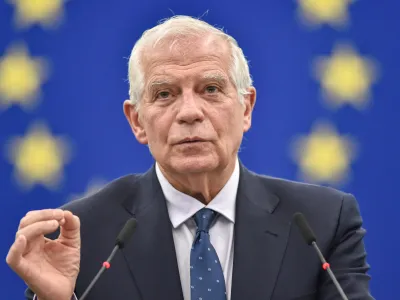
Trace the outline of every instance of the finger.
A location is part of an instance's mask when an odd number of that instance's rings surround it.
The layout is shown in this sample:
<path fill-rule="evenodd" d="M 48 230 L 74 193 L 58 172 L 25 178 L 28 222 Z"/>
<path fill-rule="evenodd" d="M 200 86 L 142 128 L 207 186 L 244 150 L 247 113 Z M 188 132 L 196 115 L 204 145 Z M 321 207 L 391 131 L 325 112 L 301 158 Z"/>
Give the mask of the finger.
<path fill-rule="evenodd" d="M 27 245 L 27 240 L 25 236 L 21 235 L 20 234 L 11 247 L 6 258 L 7 263 L 19 276 L 23 277 L 23 276 L 26 272 L 26 267 L 22 260 L 24 260 L 23 255 Z"/>
<path fill-rule="evenodd" d="M 79 218 L 75 215 L 74 215 L 69 211 L 64 211 L 64 217 L 65 221 L 64 225 L 61 226 L 60 237 L 62 240 L 64 244 L 75 247 L 80 247 L 80 222 Z"/>
<path fill-rule="evenodd" d="M 16 237 L 21 236 L 19 235 L 24 235 L 27 240 L 28 241 L 32 240 L 42 235 L 50 234 L 51 233 L 55 231 L 56 231 L 59 226 L 59 225 L 58 221 L 54 220 L 49 220 L 51 221 L 41 221 L 27 226 L 20 230 L 16 233 Z"/>
<path fill-rule="evenodd" d="M 40 221 L 55 220 L 59 221 L 60 225 L 63 223 L 64 214 L 63 210 L 59 209 L 45 209 L 43 210 L 31 211 L 27 213 L 25 217 L 21 219 L 19 227 L 19 230 L 28 226 L 32 224 Z"/>

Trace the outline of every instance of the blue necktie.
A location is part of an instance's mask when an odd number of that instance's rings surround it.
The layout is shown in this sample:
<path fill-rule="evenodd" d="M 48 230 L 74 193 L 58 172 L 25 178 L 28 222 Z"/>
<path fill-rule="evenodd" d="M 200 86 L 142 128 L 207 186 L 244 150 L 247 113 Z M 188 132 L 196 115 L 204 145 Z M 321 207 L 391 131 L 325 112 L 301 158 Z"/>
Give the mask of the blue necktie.
<path fill-rule="evenodd" d="M 218 256 L 210 241 L 209 229 L 218 214 L 208 208 L 203 208 L 194 215 L 194 217 L 197 227 L 195 238 L 192 247 L 190 261 L 191 291 L 191 300 L 226 300 L 226 293 L 224 276 Z"/>

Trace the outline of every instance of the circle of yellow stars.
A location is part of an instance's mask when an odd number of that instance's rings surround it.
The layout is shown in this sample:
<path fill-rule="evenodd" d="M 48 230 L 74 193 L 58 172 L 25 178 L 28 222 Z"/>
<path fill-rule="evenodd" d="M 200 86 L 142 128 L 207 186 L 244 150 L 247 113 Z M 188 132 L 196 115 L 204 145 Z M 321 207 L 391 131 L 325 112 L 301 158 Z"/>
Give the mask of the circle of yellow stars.
<path fill-rule="evenodd" d="M 298 4 L 298 14 L 302 22 L 308 25 L 313 26 L 320 25 L 324 23 L 331 25 L 335 27 L 345 27 L 349 22 L 349 14 L 348 12 L 350 3 L 354 0 L 297 0 Z"/>
<path fill-rule="evenodd" d="M 6 153 L 9 160 L 14 166 L 14 176 L 18 183 L 25 189 L 30 189 L 35 185 L 40 184 L 52 189 L 58 187 L 62 181 L 64 165 L 70 160 L 71 154 L 70 144 L 65 138 L 53 136 L 44 122 L 35 122 L 29 127 L 25 136 L 10 138 L 9 142 L 6 147 Z M 0 57 L 0 107 L 7 108 L 15 103 L 25 109 L 31 109 L 36 107 L 41 94 L 41 86 L 48 76 L 48 61 L 41 57 L 31 57 L 27 47 L 22 43 L 15 43 L 6 50 L 4 55 Z M 63 14 L 63 4 L 66 0 L 8 0 L 15 8 L 15 20 L 17 27 L 28 27 L 34 24 L 39 24 L 46 28 L 56 25 L 61 21 Z"/>
<path fill-rule="evenodd" d="M 315 59 L 313 66 L 313 72 L 320 84 L 322 96 L 328 107 L 336 109 L 346 104 L 350 105 L 357 109 L 365 109 L 370 102 L 371 87 L 377 80 L 378 65 L 372 59 L 362 56 L 349 44 L 341 43 L 335 46 L 330 56 L 322 56 Z M 355 157 L 356 149 L 356 144 L 352 138 L 339 135 L 332 124 L 324 121 L 315 123 L 310 134 L 296 138 L 292 145 L 291 152 L 300 169 L 300 177 L 308 181 L 341 184 L 350 176 L 350 166 Z M 350 23 L 349 10 L 354 0 L 296 0 L 298 4 L 297 11 L 299 17 L 303 24 L 313 27 L 325 24 L 338 28 L 345 28 Z"/>
<path fill-rule="evenodd" d="M 324 98 L 331 107 L 338 107 L 346 103 L 353 105 L 355 108 L 362 109 L 368 106 L 371 85 L 376 81 L 377 76 L 376 72 L 377 68 L 376 64 L 370 59 L 359 55 L 350 45 L 340 44 L 334 48 L 332 56 L 328 57 L 320 57 L 315 60 L 314 71 L 321 84 Z"/>
<path fill-rule="evenodd" d="M 41 184 L 51 189 L 55 188 L 60 184 L 63 177 L 63 170 L 64 166 L 69 160 L 71 151 L 65 138 L 58 137 L 54 137 L 44 123 L 40 122 L 35 122 L 28 130 L 24 137 L 15 137 L 10 140 L 8 145 L 7 152 L 9 160 L 14 164 L 14 175 L 20 185 L 27 189 L 31 188 L 34 184 Z"/>
<path fill-rule="evenodd" d="M 301 170 L 299 176 L 307 181 L 323 183 L 331 183 L 340 184 L 346 181 L 348 176 L 351 162 L 355 159 L 356 151 L 356 144 L 352 138 L 347 136 L 340 136 L 332 125 L 326 122 L 319 121 L 313 127 L 311 134 L 304 136 L 300 136 L 295 139 L 292 145 L 292 155 L 294 159 L 298 164 Z"/>
<path fill-rule="evenodd" d="M 27 27 L 36 24 L 40 24 L 44 27 L 50 27 L 58 25 L 61 22 L 63 14 L 63 5 L 65 0 L 7 0 L 15 6 L 15 21 L 17 26 L 21 28 Z"/>
<path fill-rule="evenodd" d="M 31 109 L 35 107 L 40 96 L 40 87 L 47 76 L 47 67 L 48 65 L 43 58 L 34 58 L 29 56 L 28 49 L 23 44 L 19 44 L 10 47 L 6 52 L 4 56 L 0 58 L 0 107 L 6 108 L 13 104 L 18 104 L 24 108 Z"/>

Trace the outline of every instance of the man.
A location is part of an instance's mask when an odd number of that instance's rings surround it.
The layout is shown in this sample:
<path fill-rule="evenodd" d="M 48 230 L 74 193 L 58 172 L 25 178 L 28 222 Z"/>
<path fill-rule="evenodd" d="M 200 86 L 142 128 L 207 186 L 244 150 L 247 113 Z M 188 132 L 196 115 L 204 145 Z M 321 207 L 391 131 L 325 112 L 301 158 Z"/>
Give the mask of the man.
<path fill-rule="evenodd" d="M 314 229 L 321 248 L 349 299 L 370 299 L 368 268 L 363 241 L 364 232 L 357 202 L 353 196 L 333 189 L 262 176 L 248 171 L 238 159 L 238 152 L 244 133 L 250 129 L 256 94 L 243 53 L 233 38 L 202 21 L 179 15 L 145 32 L 132 51 L 129 64 L 130 98 L 123 105 L 125 115 L 138 142 L 148 146 L 157 163 L 146 173 L 130 175 L 117 179 L 93 196 L 67 204 L 62 209 L 31 211 L 21 220 L 16 239 L 7 256 L 7 263 L 28 284 L 27 297 L 42 300 L 68 300 L 83 293 L 112 249 L 115 238 L 127 219 L 135 216 L 138 226 L 130 241 L 115 258 L 111 268 L 99 280 L 86 299 L 139 299 L 148 300 L 171 299 L 253 300 L 262 299 L 341 299 L 335 286 L 323 270 L 315 253 L 303 241 L 298 230 L 291 222 L 294 212 L 303 212 Z"/>

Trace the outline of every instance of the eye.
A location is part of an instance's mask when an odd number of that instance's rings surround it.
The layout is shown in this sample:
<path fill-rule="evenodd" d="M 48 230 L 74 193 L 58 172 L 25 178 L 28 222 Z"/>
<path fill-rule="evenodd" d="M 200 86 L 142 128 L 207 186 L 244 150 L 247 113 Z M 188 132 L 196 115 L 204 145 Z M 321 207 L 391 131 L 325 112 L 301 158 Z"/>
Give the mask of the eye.
<path fill-rule="evenodd" d="M 168 99 L 169 95 L 170 97 L 170 92 L 166 91 L 161 91 L 163 92 L 159 92 L 156 96 L 156 99 Z"/>
<path fill-rule="evenodd" d="M 219 88 L 215 86 L 207 86 L 205 90 L 206 90 L 207 93 L 214 94 L 218 92 L 219 90 Z"/>

